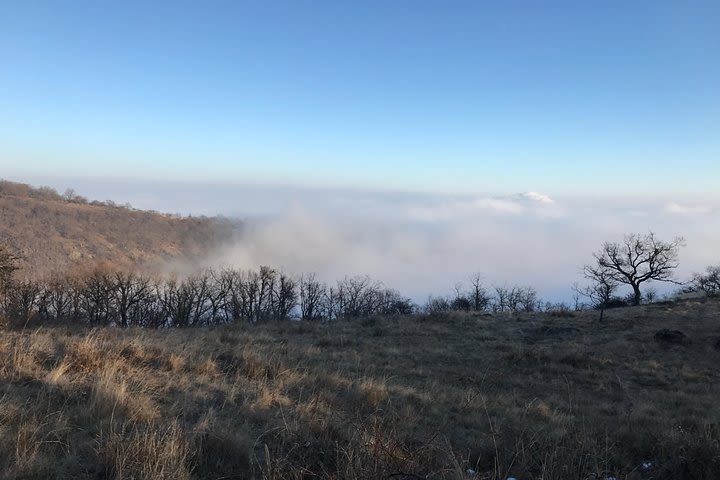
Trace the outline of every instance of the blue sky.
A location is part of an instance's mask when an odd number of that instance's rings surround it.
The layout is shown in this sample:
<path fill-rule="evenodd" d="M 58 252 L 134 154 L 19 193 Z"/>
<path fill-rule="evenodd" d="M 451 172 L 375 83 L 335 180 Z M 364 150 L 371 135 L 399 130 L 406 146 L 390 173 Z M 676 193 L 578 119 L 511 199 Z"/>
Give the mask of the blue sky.
<path fill-rule="evenodd" d="M 12 179 L 52 176 L 245 182 L 453 193 L 541 191 L 553 194 L 603 193 L 715 193 L 720 169 L 720 2 L 679 2 L 439 2 L 400 0 L 355 2 L 133 2 L 29 1 L 3 2 L 0 11 L 0 176 Z"/>

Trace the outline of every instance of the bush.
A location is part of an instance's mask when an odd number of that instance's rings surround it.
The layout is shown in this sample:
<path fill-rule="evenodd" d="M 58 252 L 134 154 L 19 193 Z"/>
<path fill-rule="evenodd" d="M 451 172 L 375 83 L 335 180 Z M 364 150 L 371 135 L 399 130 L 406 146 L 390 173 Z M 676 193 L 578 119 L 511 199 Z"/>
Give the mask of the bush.
<path fill-rule="evenodd" d="M 451 305 L 446 298 L 440 297 L 430 297 L 427 303 L 424 308 L 425 312 L 431 315 L 435 315 L 448 312 L 452 309 Z"/>
<path fill-rule="evenodd" d="M 603 308 L 605 309 L 620 308 L 627 307 L 631 305 L 627 300 L 619 297 L 613 297 L 603 305 L 600 305 L 595 308 L 599 309 Z"/>

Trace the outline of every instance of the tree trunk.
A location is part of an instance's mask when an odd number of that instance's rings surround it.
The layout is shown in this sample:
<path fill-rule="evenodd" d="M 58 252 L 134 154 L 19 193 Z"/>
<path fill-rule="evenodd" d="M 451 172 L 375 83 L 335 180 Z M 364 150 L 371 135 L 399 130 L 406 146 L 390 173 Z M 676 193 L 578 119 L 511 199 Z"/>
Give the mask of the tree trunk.
<path fill-rule="evenodd" d="M 641 301 L 641 294 L 640 290 L 639 285 L 633 284 L 635 285 L 632 285 L 634 292 L 634 298 L 633 305 L 636 306 L 640 305 Z"/>

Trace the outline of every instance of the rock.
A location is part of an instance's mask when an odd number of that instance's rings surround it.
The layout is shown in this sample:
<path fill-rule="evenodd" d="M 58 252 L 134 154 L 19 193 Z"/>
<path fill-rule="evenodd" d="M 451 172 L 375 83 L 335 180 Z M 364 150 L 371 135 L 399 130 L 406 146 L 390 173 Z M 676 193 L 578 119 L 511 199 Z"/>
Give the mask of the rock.
<path fill-rule="evenodd" d="M 662 343 L 677 344 L 681 344 L 686 340 L 686 335 L 682 332 L 678 330 L 662 329 L 655 333 L 654 337 L 655 341 Z"/>

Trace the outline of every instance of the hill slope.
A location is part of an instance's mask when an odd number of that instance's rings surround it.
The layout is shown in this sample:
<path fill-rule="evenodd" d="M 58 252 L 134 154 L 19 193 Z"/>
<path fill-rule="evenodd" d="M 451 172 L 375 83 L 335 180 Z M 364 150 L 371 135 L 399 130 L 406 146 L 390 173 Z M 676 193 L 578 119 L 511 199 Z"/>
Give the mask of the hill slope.
<path fill-rule="evenodd" d="M 87 266 L 99 263 L 108 263 L 121 268 L 154 269 L 171 260 L 188 261 L 201 258 L 221 243 L 230 239 L 236 226 L 224 219 L 201 217 L 183 217 L 138 210 L 105 202 L 89 202 L 83 198 L 72 194 L 61 195 L 47 187 L 35 188 L 19 183 L 0 181 L 0 243 L 5 243 L 25 258 L 24 268 L 32 274 L 42 274 L 76 265 Z"/>
<path fill-rule="evenodd" d="M 457 314 L 426 317 L 373 318 L 332 323 L 281 322 L 255 326 L 240 324 L 217 329 L 173 329 L 169 330 L 41 328 L 28 333 L 9 331 L 0 336 L 0 445 L 0 468 L 9 478 L 298 479 L 539 479 L 720 479 L 720 398 L 719 302 L 709 300 L 609 310 L 603 323 L 597 323 L 597 312 L 503 315 Z M 663 328 L 682 330 L 688 337 L 680 345 L 655 342 L 654 333 Z"/>

